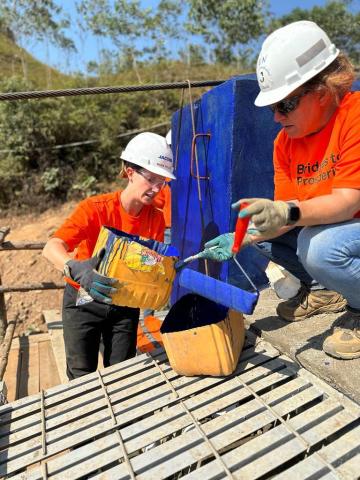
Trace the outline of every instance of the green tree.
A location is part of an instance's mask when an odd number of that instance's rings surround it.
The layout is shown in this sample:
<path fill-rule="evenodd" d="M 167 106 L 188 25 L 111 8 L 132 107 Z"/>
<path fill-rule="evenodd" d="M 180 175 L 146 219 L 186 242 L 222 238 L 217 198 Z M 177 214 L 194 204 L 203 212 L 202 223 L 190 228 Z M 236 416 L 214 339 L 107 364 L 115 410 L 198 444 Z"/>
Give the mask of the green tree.
<path fill-rule="evenodd" d="M 120 71 L 128 68 L 129 62 L 136 75 L 139 82 L 141 82 L 139 63 L 146 60 L 151 61 L 159 61 L 167 59 L 171 54 L 167 47 L 169 38 L 179 38 L 181 34 L 181 28 L 179 18 L 183 6 L 174 0 L 160 0 L 156 8 L 143 8 L 140 0 L 118 0 L 114 2 L 110 0 L 78 0 L 77 9 L 82 18 L 82 30 L 89 30 L 96 36 L 110 39 L 118 50 L 113 54 L 120 59 Z"/>
<path fill-rule="evenodd" d="M 23 50 L 25 43 L 31 40 L 49 42 L 68 50 L 75 49 L 73 41 L 65 35 L 64 31 L 69 25 L 69 21 L 63 14 L 62 8 L 57 5 L 53 0 L 1 0 L 0 5 L 0 17 L 3 23 L 12 33 L 16 42 L 19 47 L 19 55 L 22 61 L 24 77 L 27 77 L 26 65 L 23 54 Z"/>
<path fill-rule="evenodd" d="M 236 0 L 188 0 L 189 8 L 189 20 L 187 24 L 188 30 L 194 34 L 201 35 L 208 44 L 212 45 L 217 60 L 225 63 L 229 63 L 233 62 L 235 58 L 241 56 L 242 49 L 249 49 L 249 43 L 259 38 L 266 30 L 266 24 L 268 16 L 268 2 L 261 0 L 244 0 L 240 2 Z"/>
<path fill-rule="evenodd" d="M 180 50 L 179 53 L 180 60 L 189 67 L 190 65 L 197 66 L 206 64 L 204 48 L 200 45 L 196 44 L 188 44 L 185 48 Z"/>
<path fill-rule="evenodd" d="M 332 42 L 340 49 L 347 53 L 352 60 L 359 65 L 360 61 L 360 14 L 359 9 L 351 11 L 351 7 L 354 2 L 350 0 L 340 1 L 330 1 L 324 7 L 316 6 L 308 10 L 297 8 L 288 14 L 280 18 L 273 21 L 270 26 L 271 31 L 292 22 L 302 20 L 310 20 L 315 22 L 327 32 Z"/>

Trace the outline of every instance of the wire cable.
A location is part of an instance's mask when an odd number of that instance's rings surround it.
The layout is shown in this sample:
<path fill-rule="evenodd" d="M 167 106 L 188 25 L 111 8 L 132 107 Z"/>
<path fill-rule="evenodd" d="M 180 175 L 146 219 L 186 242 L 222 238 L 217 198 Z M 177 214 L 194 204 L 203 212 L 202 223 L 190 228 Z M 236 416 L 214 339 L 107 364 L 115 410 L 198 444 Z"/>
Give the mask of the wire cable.
<path fill-rule="evenodd" d="M 160 90 L 173 89 L 178 89 L 194 87 L 218 86 L 226 80 L 205 80 L 203 81 L 162 83 L 158 84 L 139 85 L 127 86 L 94 87 L 70 89 L 54 90 L 38 91 L 18 92 L 0 93 L 0 101 L 5 101 L 26 100 L 44 98 L 75 96 L 100 94 L 123 93 Z"/>

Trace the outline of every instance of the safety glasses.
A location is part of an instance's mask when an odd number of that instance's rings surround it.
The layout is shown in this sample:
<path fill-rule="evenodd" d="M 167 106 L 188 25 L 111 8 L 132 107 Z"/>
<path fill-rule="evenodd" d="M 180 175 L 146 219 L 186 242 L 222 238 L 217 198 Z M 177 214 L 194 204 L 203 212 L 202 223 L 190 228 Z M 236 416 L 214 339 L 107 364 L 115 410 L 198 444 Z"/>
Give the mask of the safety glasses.
<path fill-rule="evenodd" d="M 279 114 L 286 115 L 290 113 L 296 109 L 299 105 L 301 98 L 306 95 L 309 91 L 310 90 L 305 90 L 298 95 L 287 98 L 275 104 L 269 106 L 273 113 L 277 110 Z"/>
<path fill-rule="evenodd" d="M 147 174 L 141 170 L 136 170 L 136 174 L 137 173 L 140 175 L 153 187 L 163 188 L 165 186 L 166 182 L 166 180 L 164 179 L 159 180 L 159 177 L 152 177 Z"/>

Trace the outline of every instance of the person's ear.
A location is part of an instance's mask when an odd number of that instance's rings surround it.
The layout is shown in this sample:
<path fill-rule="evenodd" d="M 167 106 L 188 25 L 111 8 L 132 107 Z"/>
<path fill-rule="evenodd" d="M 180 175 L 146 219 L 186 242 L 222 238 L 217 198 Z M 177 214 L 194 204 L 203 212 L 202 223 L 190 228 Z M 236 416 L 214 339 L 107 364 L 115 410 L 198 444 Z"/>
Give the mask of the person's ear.
<path fill-rule="evenodd" d="M 131 168 L 133 167 L 127 166 L 129 167 L 124 168 L 124 172 L 126 177 L 127 177 L 129 181 L 132 181 L 135 170 L 135 169 Z"/>

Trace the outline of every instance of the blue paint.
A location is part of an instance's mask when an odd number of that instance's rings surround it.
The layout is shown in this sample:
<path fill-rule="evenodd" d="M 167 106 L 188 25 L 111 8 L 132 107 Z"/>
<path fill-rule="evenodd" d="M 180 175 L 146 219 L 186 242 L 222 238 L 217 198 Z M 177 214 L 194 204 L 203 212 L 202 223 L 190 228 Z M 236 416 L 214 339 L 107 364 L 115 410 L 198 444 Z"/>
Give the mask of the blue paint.
<path fill-rule="evenodd" d="M 195 127 L 196 133 L 210 134 L 210 138 L 206 136 L 197 138 L 197 147 L 199 166 L 199 175 L 210 178 L 200 180 L 200 187 L 203 210 L 203 229 L 201 219 L 197 180 L 190 175 L 192 128 L 191 114 L 189 104 L 173 115 L 172 132 L 174 142 L 178 137 L 179 120 L 181 112 L 181 124 L 176 172 L 177 181 L 172 182 L 172 243 L 180 252 L 180 258 L 185 258 L 203 249 L 205 242 L 224 232 L 234 231 L 237 212 L 231 209 L 231 204 L 241 198 L 254 196 L 272 198 L 273 194 L 273 170 L 272 159 L 273 141 L 280 128 L 273 122 L 271 109 L 254 107 L 254 101 L 259 89 L 254 74 L 233 78 L 207 92 L 194 105 Z M 263 272 L 266 267 L 266 261 L 253 248 L 247 248 L 237 256 L 241 264 L 259 288 L 267 284 L 267 279 Z M 233 261 L 221 263 L 208 262 L 210 276 L 251 291 L 251 286 Z M 179 285 L 177 280 L 174 285 L 172 298 L 173 302 L 188 291 Z M 199 260 L 191 265 L 192 269 L 205 273 L 204 260 Z M 193 169 L 196 174 L 196 166 L 194 161 Z M 172 149 L 176 152 L 176 144 Z"/>
<path fill-rule="evenodd" d="M 191 285 L 191 291 L 226 307 L 246 314 L 252 314 L 257 303 L 259 295 L 259 292 L 249 292 L 245 290 L 237 288 L 232 285 L 215 279 L 211 277 L 187 268 L 185 268 L 181 273 L 179 277 L 179 286 L 187 286 Z"/>
<path fill-rule="evenodd" d="M 355 91 L 359 91 L 360 89 L 360 80 L 356 80 L 353 84 L 352 86 L 352 90 Z"/>

